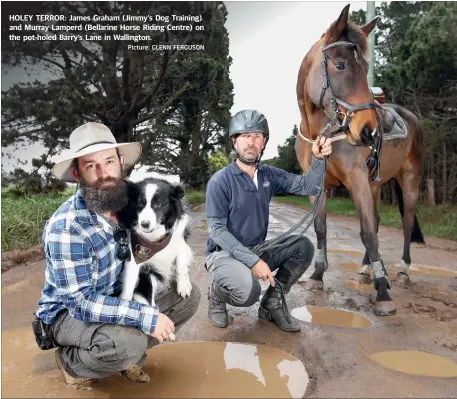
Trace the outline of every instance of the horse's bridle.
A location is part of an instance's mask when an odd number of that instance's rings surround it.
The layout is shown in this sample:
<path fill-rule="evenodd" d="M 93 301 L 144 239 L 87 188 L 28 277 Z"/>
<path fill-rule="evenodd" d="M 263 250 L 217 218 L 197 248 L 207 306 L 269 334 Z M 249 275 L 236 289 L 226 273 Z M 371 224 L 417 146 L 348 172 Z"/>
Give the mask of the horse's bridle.
<path fill-rule="evenodd" d="M 323 75 L 323 84 L 319 102 L 319 106 L 325 113 L 325 108 L 323 103 L 325 94 L 328 88 L 330 91 L 330 101 L 333 112 L 333 119 L 322 130 L 319 134 L 328 137 L 333 137 L 342 133 L 345 134 L 350 130 L 350 121 L 357 111 L 365 109 L 372 109 L 381 108 L 374 101 L 367 103 L 355 105 L 351 105 L 337 98 L 330 83 L 327 67 L 328 63 L 328 57 L 327 50 L 337 47 L 349 47 L 353 48 L 357 47 L 354 43 L 345 41 L 337 41 L 323 47 L 322 51 L 323 57 L 321 62 Z M 380 131 L 382 124 L 377 111 L 376 113 L 378 128 L 373 131 L 372 136 L 374 143 L 371 147 L 373 153 L 366 162 L 370 170 L 375 168 L 375 175 L 372 180 L 377 182 L 381 182 L 379 167 L 379 159 L 382 141 L 382 135 Z M 329 133 L 326 132 L 333 126 L 337 126 L 337 129 Z M 338 110 L 338 104 L 346 109 L 345 112 Z M 340 119 L 340 115 L 344 116 L 343 122 Z"/>

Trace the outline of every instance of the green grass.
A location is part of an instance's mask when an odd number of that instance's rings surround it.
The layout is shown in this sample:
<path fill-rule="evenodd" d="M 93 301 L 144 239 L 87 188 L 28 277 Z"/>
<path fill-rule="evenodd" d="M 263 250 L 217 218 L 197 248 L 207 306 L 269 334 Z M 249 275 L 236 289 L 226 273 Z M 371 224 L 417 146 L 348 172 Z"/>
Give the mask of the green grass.
<path fill-rule="evenodd" d="M 423 233 L 427 235 L 454 240 L 457 240 L 457 205 L 447 204 L 432 207 L 419 204 L 417 213 L 420 226 Z M 346 216 L 357 217 L 357 212 L 353 200 L 348 198 L 336 198 L 328 200 L 327 207 L 328 214 L 337 214 Z M 379 224 L 392 227 L 402 230 L 402 222 L 400 213 L 397 205 L 393 205 L 381 204 L 378 208 L 381 219 Z M 277 201 L 292 204 L 307 209 L 311 209 L 311 203 L 308 197 L 281 196 L 273 198 Z"/>
<path fill-rule="evenodd" d="M 3 252 L 13 250 L 23 250 L 41 243 L 41 236 L 45 222 L 55 211 L 60 205 L 74 193 L 74 189 L 70 188 L 61 194 L 52 196 L 39 195 L 17 198 L 10 193 L 2 191 L 2 232 L 1 236 Z M 431 207 L 420 205 L 418 209 L 418 216 L 422 231 L 426 235 L 457 240 L 457 205 L 442 205 Z M 353 217 L 357 216 L 356 209 L 352 200 L 347 198 L 328 199 L 328 213 Z M 397 206 L 386 205 L 382 204 L 380 208 L 381 224 L 401 229 L 402 225 L 401 218 Z M 311 204 L 308 197 L 275 197 L 275 200 L 295 205 L 310 210 Z M 205 202 L 205 192 L 190 191 L 185 194 L 187 199 L 192 206 L 196 206 Z"/>
<path fill-rule="evenodd" d="M 74 187 L 65 191 L 61 194 L 52 196 L 38 195 L 17 198 L 11 192 L 11 190 L 2 190 L 2 208 L 1 212 L 2 222 L 1 243 L 2 241 L 2 252 L 13 250 L 23 250 L 41 243 L 41 236 L 45 223 L 63 202 L 69 198 L 75 191 Z M 205 202 L 205 192 L 191 192 L 186 193 L 186 197 L 191 205 L 194 206 Z"/>
<path fill-rule="evenodd" d="M 2 252 L 15 249 L 19 250 L 23 250 L 40 243 L 43 229 L 45 222 L 55 211 L 70 195 L 66 192 L 61 195 L 50 196 L 36 195 L 28 197 L 16 198 L 2 193 L 2 208 L 1 212 L 2 218 L 2 230 L 1 234 L 2 246 Z"/>
<path fill-rule="evenodd" d="M 186 198 L 190 204 L 190 205 L 195 206 L 201 204 L 203 204 L 205 201 L 205 194 L 204 192 L 196 191 L 190 191 L 186 193 Z"/>

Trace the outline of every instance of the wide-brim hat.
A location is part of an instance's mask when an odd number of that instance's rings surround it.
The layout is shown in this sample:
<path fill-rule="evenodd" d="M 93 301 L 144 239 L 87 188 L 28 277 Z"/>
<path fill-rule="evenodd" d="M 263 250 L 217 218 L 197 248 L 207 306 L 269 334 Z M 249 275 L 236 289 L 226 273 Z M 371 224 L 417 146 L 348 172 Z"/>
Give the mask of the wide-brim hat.
<path fill-rule="evenodd" d="M 128 143 L 117 143 L 114 136 L 108 127 L 102 124 L 93 122 L 89 122 L 79 127 L 72 132 L 69 139 L 70 144 L 70 148 L 62 153 L 52 170 L 52 174 L 58 179 L 68 182 L 77 182 L 72 173 L 73 163 L 74 159 L 97 152 L 114 148 L 118 148 L 120 155 L 125 158 L 125 167 L 126 169 L 134 165 L 139 159 L 142 152 L 142 148 L 141 144 L 136 142 Z"/>

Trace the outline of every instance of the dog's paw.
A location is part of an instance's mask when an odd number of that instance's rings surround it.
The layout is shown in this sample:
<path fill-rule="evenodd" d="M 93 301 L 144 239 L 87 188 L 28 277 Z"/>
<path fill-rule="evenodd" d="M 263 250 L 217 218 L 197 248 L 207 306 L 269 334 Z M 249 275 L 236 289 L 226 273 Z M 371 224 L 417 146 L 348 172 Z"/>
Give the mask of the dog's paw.
<path fill-rule="evenodd" d="M 192 290 L 192 286 L 190 281 L 188 277 L 184 277 L 186 278 L 179 278 L 177 282 L 177 290 L 178 294 L 185 298 L 189 296 L 190 296 Z"/>

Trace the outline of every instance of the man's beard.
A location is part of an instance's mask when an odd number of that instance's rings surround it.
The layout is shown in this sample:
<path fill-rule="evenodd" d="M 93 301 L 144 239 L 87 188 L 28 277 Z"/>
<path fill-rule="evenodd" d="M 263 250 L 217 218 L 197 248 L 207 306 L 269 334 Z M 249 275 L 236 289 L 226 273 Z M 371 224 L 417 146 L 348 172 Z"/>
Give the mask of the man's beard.
<path fill-rule="evenodd" d="M 82 177 L 80 180 L 80 188 L 82 196 L 86 202 L 88 209 L 96 213 L 118 212 L 127 205 L 128 200 L 127 193 L 127 185 L 124 180 L 125 174 L 122 170 L 120 177 L 116 179 L 112 177 L 97 180 L 97 182 L 92 185 L 88 185 Z M 102 184 L 106 183 L 111 182 L 115 184 L 104 189 L 100 188 Z"/>

